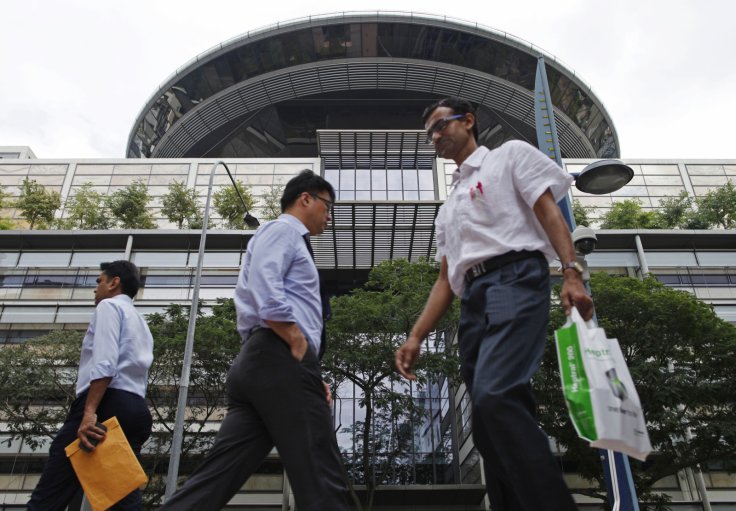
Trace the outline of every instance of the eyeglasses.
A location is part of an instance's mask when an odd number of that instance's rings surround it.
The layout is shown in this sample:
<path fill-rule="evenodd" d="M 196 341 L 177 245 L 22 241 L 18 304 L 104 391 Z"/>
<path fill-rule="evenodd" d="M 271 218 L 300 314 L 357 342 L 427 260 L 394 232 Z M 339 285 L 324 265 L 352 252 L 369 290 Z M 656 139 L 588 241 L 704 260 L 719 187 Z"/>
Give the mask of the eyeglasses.
<path fill-rule="evenodd" d="M 427 131 L 426 135 L 426 139 L 428 143 L 432 143 L 433 133 L 441 133 L 447 126 L 451 121 L 460 119 L 465 117 L 465 114 L 457 114 L 455 115 L 449 116 L 441 118 L 432 125 Z"/>
<path fill-rule="evenodd" d="M 326 206 L 329 211 L 332 211 L 334 204 L 335 203 L 322 197 L 314 193 L 310 193 L 311 196 L 324 202 Z"/>

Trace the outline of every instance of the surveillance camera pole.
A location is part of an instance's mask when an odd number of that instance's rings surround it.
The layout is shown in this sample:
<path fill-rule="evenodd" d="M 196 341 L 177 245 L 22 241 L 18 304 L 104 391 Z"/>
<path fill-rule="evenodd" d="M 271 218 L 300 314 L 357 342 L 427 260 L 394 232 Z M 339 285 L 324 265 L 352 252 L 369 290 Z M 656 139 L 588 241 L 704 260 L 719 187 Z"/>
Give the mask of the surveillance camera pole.
<path fill-rule="evenodd" d="M 603 467 L 604 477 L 608 492 L 611 509 L 615 511 L 639 511 L 639 507 L 628 458 L 624 454 L 608 450 L 598 449 Z M 534 99 L 536 128 L 539 149 L 553 159 L 562 167 L 553 106 L 551 100 L 547 103 L 547 98 L 551 98 L 543 56 L 539 56 L 536 74 Z M 575 231 L 575 222 L 569 194 L 558 203 L 571 232 Z M 584 268 L 583 278 L 586 289 L 591 295 L 590 276 L 584 254 L 577 253 L 577 258 Z M 597 322 L 594 309 L 592 318 Z"/>

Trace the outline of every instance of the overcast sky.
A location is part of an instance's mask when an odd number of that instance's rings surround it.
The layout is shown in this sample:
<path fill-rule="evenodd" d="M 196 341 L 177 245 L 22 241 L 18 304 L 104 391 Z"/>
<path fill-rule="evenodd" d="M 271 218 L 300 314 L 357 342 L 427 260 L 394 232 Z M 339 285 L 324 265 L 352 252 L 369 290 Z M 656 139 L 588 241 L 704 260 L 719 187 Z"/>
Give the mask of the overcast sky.
<path fill-rule="evenodd" d="M 216 44 L 250 30 L 308 15 L 344 11 L 409 11 L 448 16 L 485 25 L 521 37 L 557 57 L 592 87 L 613 118 L 624 158 L 736 158 L 733 123 L 736 116 L 736 31 L 733 27 L 736 3 L 730 0 L 555 0 L 480 0 L 426 1 L 400 0 L 365 2 L 341 0 L 261 2 L 256 0 L 124 0 L 2 0 L 0 16 L 0 146 L 28 145 L 39 158 L 123 158 L 128 135 L 139 110 L 162 82 L 180 66 Z"/>

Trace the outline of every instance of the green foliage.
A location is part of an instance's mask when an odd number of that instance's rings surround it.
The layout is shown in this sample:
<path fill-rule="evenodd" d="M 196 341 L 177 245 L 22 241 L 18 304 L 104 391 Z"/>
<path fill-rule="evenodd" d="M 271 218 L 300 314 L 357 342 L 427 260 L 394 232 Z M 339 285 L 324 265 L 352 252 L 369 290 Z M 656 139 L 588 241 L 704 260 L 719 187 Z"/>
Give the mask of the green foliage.
<path fill-rule="evenodd" d="M 4 186 L 0 185 L 0 209 L 10 207 L 10 203 L 8 200 L 10 194 L 6 191 Z"/>
<path fill-rule="evenodd" d="M 68 229 L 105 230 L 112 227 L 112 221 L 105 205 L 105 196 L 98 192 L 94 191 L 93 184 L 88 182 L 78 189 L 73 197 L 69 198 L 66 203 L 66 218 L 58 220 L 56 224 L 58 228 Z"/>
<path fill-rule="evenodd" d="M 222 219 L 225 227 L 229 229 L 241 230 L 246 228 L 244 221 L 246 210 L 242 203 L 238 194 L 233 186 L 228 185 L 222 187 L 213 194 L 213 201 L 215 210 Z M 253 208 L 254 202 L 250 189 L 240 181 L 236 181 L 236 185 L 246 204 L 249 212 Z"/>
<path fill-rule="evenodd" d="M 695 207 L 695 201 L 689 196 L 687 192 L 683 191 L 678 197 L 666 197 L 659 201 L 659 209 L 655 212 L 656 216 L 655 224 L 657 228 L 668 229 L 709 229 L 712 223 Z"/>
<path fill-rule="evenodd" d="M 75 387 L 83 332 L 55 331 L 17 346 L 9 344 L 0 350 L 0 414 L 7 425 L 6 433 L 13 439 L 21 438 L 33 449 L 37 449 L 43 440 L 55 436 L 75 395 Z M 224 417 L 224 380 L 232 361 L 239 350 L 240 339 L 236 329 L 234 301 L 223 299 L 214 306 L 212 316 L 198 316 L 190 377 L 188 407 L 181 459 L 195 460 L 206 453 L 214 440 L 214 433 L 208 431 L 208 424 Z M 147 319 L 154 338 L 154 361 L 149 371 L 148 400 L 156 427 L 145 448 L 143 463 L 149 474 L 150 482 L 143 495 L 148 507 L 158 502 L 163 494 L 165 481 L 161 475 L 166 473 L 178 397 L 179 384 L 188 322 L 188 308 L 172 304 L 163 314 L 152 314 Z"/>
<path fill-rule="evenodd" d="M 703 196 L 697 198 L 696 202 L 700 213 L 710 224 L 718 226 L 725 229 L 731 229 L 736 228 L 736 188 L 730 179 L 725 185 L 709 192 Z"/>
<path fill-rule="evenodd" d="M 117 190 L 107 197 L 106 205 L 115 219 L 123 229 L 155 229 L 156 225 L 152 215 L 146 207 L 150 199 L 147 185 L 141 180 L 136 180 L 129 186 L 125 188 Z"/>
<path fill-rule="evenodd" d="M 732 396 L 736 383 L 736 367 L 732 362 L 736 353 L 736 327 L 718 318 L 711 307 L 685 292 L 668 288 L 651 277 L 643 281 L 627 277 L 615 277 L 600 273 L 593 275 L 591 281 L 599 323 L 610 338 L 618 338 L 642 402 L 654 451 L 646 463 L 630 460 L 640 501 L 650 503 L 642 506 L 642 510 L 663 509 L 665 497 L 653 493 L 653 483 L 682 469 L 708 462 L 732 463 L 736 453 L 736 405 Z M 564 317 L 558 306 L 552 310 L 548 341 L 542 368 L 535 377 L 534 386 L 539 402 L 544 404 L 540 411 L 540 422 L 545 430 L 567 449 L 565 457 L 576 464 L 577 471 L 585 478 L 598 483 L 598 487 L 581 493 L 604 498 L 601 466 L 596 451 L 578 438 L 569 420 L 560 389 L 553 330 L 564 322 Z M 688 441 L 688 427 L 695 436 Z"/>
<path fill-rule="evenodd" d="M 27 341 L 22 345 L 7 345 L 0 349 L 0 413 L 7 427 L 4 431 L 13 439 L 22 438 L 25 444 L 34 450 L 40 446 L 43 441 L 54 437 L 58 431 L 58 425 L 64 421 L 69 406 L 75 397 L 75 385 L 80 353 L 82 333 L 74 331 L 53 331 L 47 335 Z"/>
<path fill-rule="evenodd" d="M 652 211 L 643 211 L 639 200 L 628 199 L 621 202 L 615 203 L 611 209 L 603 215 L 600 229 L 650 229 L 656 227 L 656 214 Z"/>
<path fill-rule="evenodd" d="M 365 413 L 365 419 L 352 425 L 357 431 L 357 449 L 348 461 L 349 471 L 353 479 L 369 486 L 364 509 L 371 509 L 376 484 L 410 482 L 410 463 L 401 461 L 410 459 L 415 440 L 414 426 L 425 419 L 427 412 L 410 394 L 408 385 L 394 369 L 394 351 L 404 342 L 415 320 L 421 312 L 437 276 L 437 267 L 425 261 L 411 263 L 405 260 L 384 261 L 373 269 L 364 287 L 332 300 L 332 318 L 328 325 L 328 349 L 323 360 L 323 369 L 332 381 L 333 392 L 344 382 L 349 382 L 360 388 L 361 398 L 359 404 Z M 457 377 L 459 363 L 453 347 L 448 345 L 454 334 L 459 315 L 458 304 L 454 303 L 452 309 L 440 322 L 431 343 L 425 345 L 417 369 L 418 380 L 415 391 L 440 382 L 444 377 Z"/>
<path fill-rule="evenodd" d="M 230 366 L 240 347 L 240 338 L 236 328 L 236 317 L 233 299 L 221 299 L 213 308 L 212 315 L 204 316 L 200 314 L 197 319 L 188 392 L 188 412 L 185 421 L 182 448 L 182 458 L 190 461 L 199 459 L 208 451 L 214 440 L 214 433 L 207 431 L 208 422 L 221 420 L 225 413 L 225 378 Z M 165 479 L 158 474 L 166 474 L 178 398 L 180 377 L 189 318 L 188 308 L 173 304 L 162 314 L 148 315 L 148 323 L 154 338 L 154 362 L 149 371 L 148 398 L 154 421 L 160 428 L 152 437 L 147 448 L 149 453 L 147 467 L 151 480 L 143 496 L 148 506 L 157 503 L 163 495 Z"/>
<path fill-rule="evenodd" d="M 178 229 L 182 229 L 185 223 L 190 228 L 201 228 L 203 220 L 200 203 L 195 189 L 188 189 L 184 183 L 176 181 L 169 185 L 167 194 L 163 195 L 161 213 L 170 221 L 176 224 Z"/>
<path fill-rule="evenodd" d="M 16 229 L 16 225 L 15 224 L 12 220 L 8 219 L 0 218 L 0 230 L 11 230 Z"/>
<path fill-rule="evenodd" d="M 588 214 L 596 208 L 583 206 L 579 200 L 575 199 L 572 204 L 573 215 L 576 226 L 583 226 L 590 227 L 590 222 Z"/>
<path fill-rule="evenodd" d="M 282 212 L 281 209 L 280 200 L 283 193 L 284 187 L 280 185 L 278 186 L 272 186 L 263 198 L 264 204 L 262 218 L 263 221 L 268 221 L 276 219 Z"/>
<path fill-rule="evenodd" d="M 55 191 L 46 191 L 45 188 L 34 180 L 30 180 L 26 178 L 22 183 L 20 196 L 16 203 L 16 207 L 21 210 L 21 216 L 28 221 L 30 229 L 36 228 L 43 229 L 48 228 L 54 219 L 54 214 L 61 206 L 61 201 L 60 194 Z"/>

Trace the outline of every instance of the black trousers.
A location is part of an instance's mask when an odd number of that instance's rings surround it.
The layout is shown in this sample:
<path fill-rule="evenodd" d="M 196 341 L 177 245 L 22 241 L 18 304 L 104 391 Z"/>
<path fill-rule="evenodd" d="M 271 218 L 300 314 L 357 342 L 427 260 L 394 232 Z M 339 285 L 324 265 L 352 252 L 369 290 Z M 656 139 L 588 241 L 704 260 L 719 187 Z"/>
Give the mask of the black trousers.
<path fill-rule="evenodd" d="M 222 423 L 212 448 L 202 463 L 180 489 L 164 505 L 161 510 L 184 511 L 210 511 L 222 509 L 260 465 L 272 448 L 276 446 L 289 478 L 299 511 L 347 511 L 345 483 L 329 408 L 326 401 L 317 357 L 311 346 L 301 363 L 293 359 L 287 344 L 271 330 L 262 329 L 251 335 L 241 349 L 227 376 L 228 413 Z"/>
<path fill-rule="evenodd" d="M 532 394 L 530 380 L 539 367 L 544 350 L 550 300 L 549 267 L 543 257 L 531 257 L 510 263 L 476 279 L 467 285 L 462 298 L 459 343 L 462 374 L 472 400 L 473 437 L 476 446 L 483 457 L 488 495 L 493 511 L 571 511 L 577 508 L 564 482 L 560 468 L 551 452 L 547 435 L 537 425 L 535 417 L 535 402 Z"/>
<path fill-rule="evenodd" d="M 87 392 L 74 399 L 65 422 L 50 446 L 49 457 L 39 481 L 31 496 L 28 506 L 30 511 L 63 511 L 80 489 L 80 484 L 65 453 L 65 447 L 77 438 L 77 433 L 83 415 Z M 152 418 L 144 398 L 126 391 L 108 388 L 97 410 L 98 421 L 102 422 L 112 417 L 116 416 L 135 454 L 139 456 L 142 445 L 150 436 L 152 425 Z M 110 509 L 117 510 L 141 510 L 141 490 L 135 490 Z"/>

